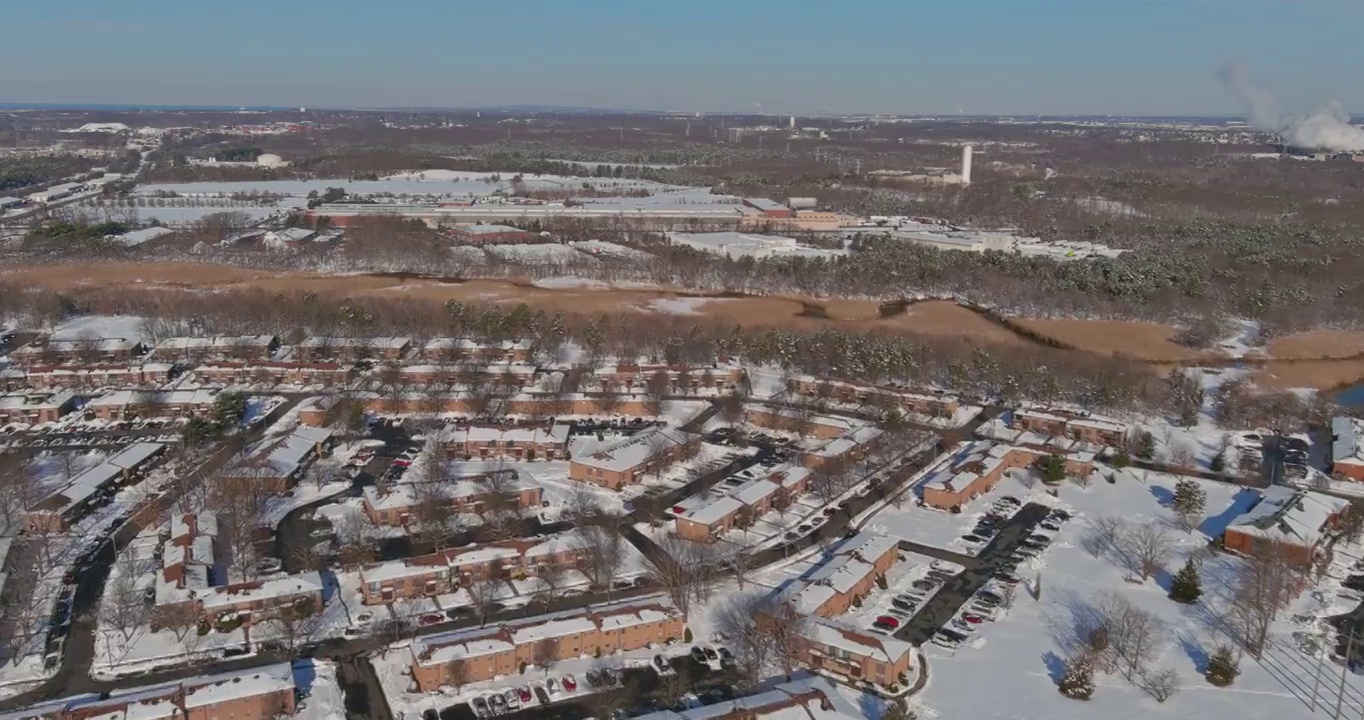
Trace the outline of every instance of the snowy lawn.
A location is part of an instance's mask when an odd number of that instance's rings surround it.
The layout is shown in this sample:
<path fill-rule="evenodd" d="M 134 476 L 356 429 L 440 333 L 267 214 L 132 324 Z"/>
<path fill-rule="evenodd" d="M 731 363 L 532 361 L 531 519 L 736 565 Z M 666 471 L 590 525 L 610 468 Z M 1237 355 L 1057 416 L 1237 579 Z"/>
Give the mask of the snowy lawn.
<path fill-rule="evenodd" d="M 1268 718 L 1303 717 L 1311 714 L 1302 698 L 1303 684 L 1288 634 L 1293 627 L 1290 613 L 1285 611 L 1275 629 L 1275 642 L 1263 666 L 1247 655 L 1240 662 L 1241 675 L 1229 689 L 1213 688 L 1201 674 L 1216 646 L 1227 642 L 1221 628 L 1232 580 L 1241 560 L 1225 554 L 1206 554 L 1206 546 L 1247 503 L 1244 491 L 1228 484 L 1197 481 L 1207 493 L 1207 518 L 1195 531 L 1181 531 L 1168 505 L 1178 478 L 1167 474 L 1118 471 L 1115 485 L 1105 482 L 1100 472 L 1088 488 L 1063 484 L 1056 499 L 1011 480 L 1001 482 L 999 491 L 1067 508 L 1077 516 L 1063 525 L 1050 549 L 1017 570 L 1022 582 L 1013 605 L 997 622 L 982 624 L 965 646 L 953 651 L 926 644 L 929 684 L 917 702 L 923 705 L 921 715 L 1048 719 L 1143 716 Z M 1089 703 L 1066 699 L 1055 689 L 1066 662 L 1093 626 L 1099 607 L 1117 597 L 1156 617 L 1160 626 L 1158 651 L 1148 665 L 1148 672 L 1172 671 L 1178 691 L 1162 705 L 1120 673 L 1096 673 L 1096 692 Z M 1145 581 L 1111 549 L 1092 554 L 1085 549 L 1096 517 L 1121 517 L 1129 527 L 1152 526 L 1164 528 L 1173 547 L 1162 571 Z M 1203 599 L 1196 605 L 1180 605 L 1166 598 L 1172 574 L 1189 557 L 1202 557 Z M 1310 593 L 1298 600 L 1297 609 L 1321 605 Z M 1364 686 L 1351 674 L 1346 681 L 1349 686 Z M 1356 699 L 1349 714 L 1358 714 L 1361 703 Z M 981 692 L 983 678 L 989 678 L 988 692 Z"/>

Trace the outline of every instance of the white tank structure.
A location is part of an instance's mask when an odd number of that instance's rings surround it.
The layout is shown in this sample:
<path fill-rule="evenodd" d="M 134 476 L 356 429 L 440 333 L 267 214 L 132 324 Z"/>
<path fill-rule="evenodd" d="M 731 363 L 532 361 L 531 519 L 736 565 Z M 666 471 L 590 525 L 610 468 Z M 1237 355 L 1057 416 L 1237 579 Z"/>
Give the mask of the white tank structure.
<path fill-rule="evenodd" d="M 263 167 L 278 167 L 284 164 L 283 163 L 282 159 L 279 155 L 269 153 L 258 156 L 256 160 L 257 165 Z"/>
<path fill-rule="evenodd" d="M 960 177 L 962 186 L 971 184 L 972 159 L 973 153 L 973 146 L 969 144 L 963 146 L 962 153 Z"/>

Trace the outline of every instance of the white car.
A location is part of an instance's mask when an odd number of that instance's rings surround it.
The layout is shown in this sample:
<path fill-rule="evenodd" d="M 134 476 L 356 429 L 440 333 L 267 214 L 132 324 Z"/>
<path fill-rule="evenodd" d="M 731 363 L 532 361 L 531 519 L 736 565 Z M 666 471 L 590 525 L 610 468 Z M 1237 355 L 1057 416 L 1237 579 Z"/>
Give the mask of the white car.
<path fill-rule="evenodd" d="M 950 633 L 947 631 L 940 631 L 931 638 L 931 642 L 944 648 L 953 649 L 960 647 L 964 641 L 965 637 L 959 637 L 957 633 Z"/>

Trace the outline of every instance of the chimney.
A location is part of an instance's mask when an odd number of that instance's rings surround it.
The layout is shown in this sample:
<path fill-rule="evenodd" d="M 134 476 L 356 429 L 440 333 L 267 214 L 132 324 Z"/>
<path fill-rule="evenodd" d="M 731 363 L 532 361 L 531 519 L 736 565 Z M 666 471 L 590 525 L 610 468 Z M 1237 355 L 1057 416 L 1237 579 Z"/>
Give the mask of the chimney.
<path fill-rule="evenodd" d="M 971 184 L 972 159 L 973 149 L 972 145 L 968 144 L 963 146 L 961 164 L 961 184 L 965 186 Z"/>

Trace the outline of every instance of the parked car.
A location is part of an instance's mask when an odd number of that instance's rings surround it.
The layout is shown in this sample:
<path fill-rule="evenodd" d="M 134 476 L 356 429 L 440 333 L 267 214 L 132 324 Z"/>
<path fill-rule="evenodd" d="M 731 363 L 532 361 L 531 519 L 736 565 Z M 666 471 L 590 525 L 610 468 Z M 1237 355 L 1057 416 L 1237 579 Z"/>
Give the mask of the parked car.
<path fill-rule="evenodd" d="M 419 623 L 423 626 L 438 624 L 445 621 L 445 617 L 439 614 L 431 613 L 421 616 Z"/>
<path fill-rule="evenodd" d="M 888 625 L 892 628 L 898 628 L 900 621 L 895 617 L 887 615 L 882 615 L 877 618 L 877 623 L 880 624 L 884 623 Z"/>
<path fill-rule="evenodd" d="M 562 682 L 563 687 L 566 692 L 574 692 L 577 688 L 577 682 L 575 676 L 571 674 L 563 675 Z"/>
<path fill-rule="evenodd" d="M 503 694 L 503 698 L 506 705 L 510 711 L 514 711 L 520 708 L 521 701 L 518 692 L 514 689 L 508 689 Z"/>
<path fill-rule="evenodd" d="M 690 651 L 690 655 L 691 659 L 700 664 L 706 664 L 707 660 L 705 652 L 698 646 L 693 646 Z"/>
<path fill-rule="evenodd" d="M 910 584 L 912 588 L 925 591 L 932 591 L 938 588 L 940 584 L 929 580 L 917 580 Z"/>
<path fill-rule="evenodd" d="M 892 606 L 908 612 L 912 612 L 916 610 L 919 604 L 911 598 L 901 596 L 893 599 Z"/>
<path fill-rule="evenodd" d="M 591 688 L 599 688 L 602 684 L 601 674 L 596 669 L 590 669 L 586 671 L 585 676 L 586 681 Z"/>
<path fill-rule="evenodd" d="M 522 686 L 516 689 L 519 696 L 520 702 L 525 703 L 531 702 L 533 696 L 529 687 L 525 686 Z"/>
<path fill-rule="evenodd" d="M 986 618 L 978 614 L 967 612 L 961 615 L 962 620 L 969 624 L 979 624 L 984 622 Z"/>
<path fill-rule="evenodd" d="M 960 647 L 967 638 L 963 635 L 952 631 L 948 629 L 941 629 L 930 640 L 935 644 L 950 649 L 954 649 Z"/>
<path fill-rule="evenodd" d="M 476 696 L 471 701 L 471 705 L 477 717 L 486 717 L 491 714 L 491 712 L 487 702 L 482 696 Z"/>
<path fill-rule="evenodd" d="M 495 693 L 487 697 L 487 702 L 490 709 L 493 713 L 498 715 L 505 714 L 508 710 L 506 700 L 501 694 Z"/>

